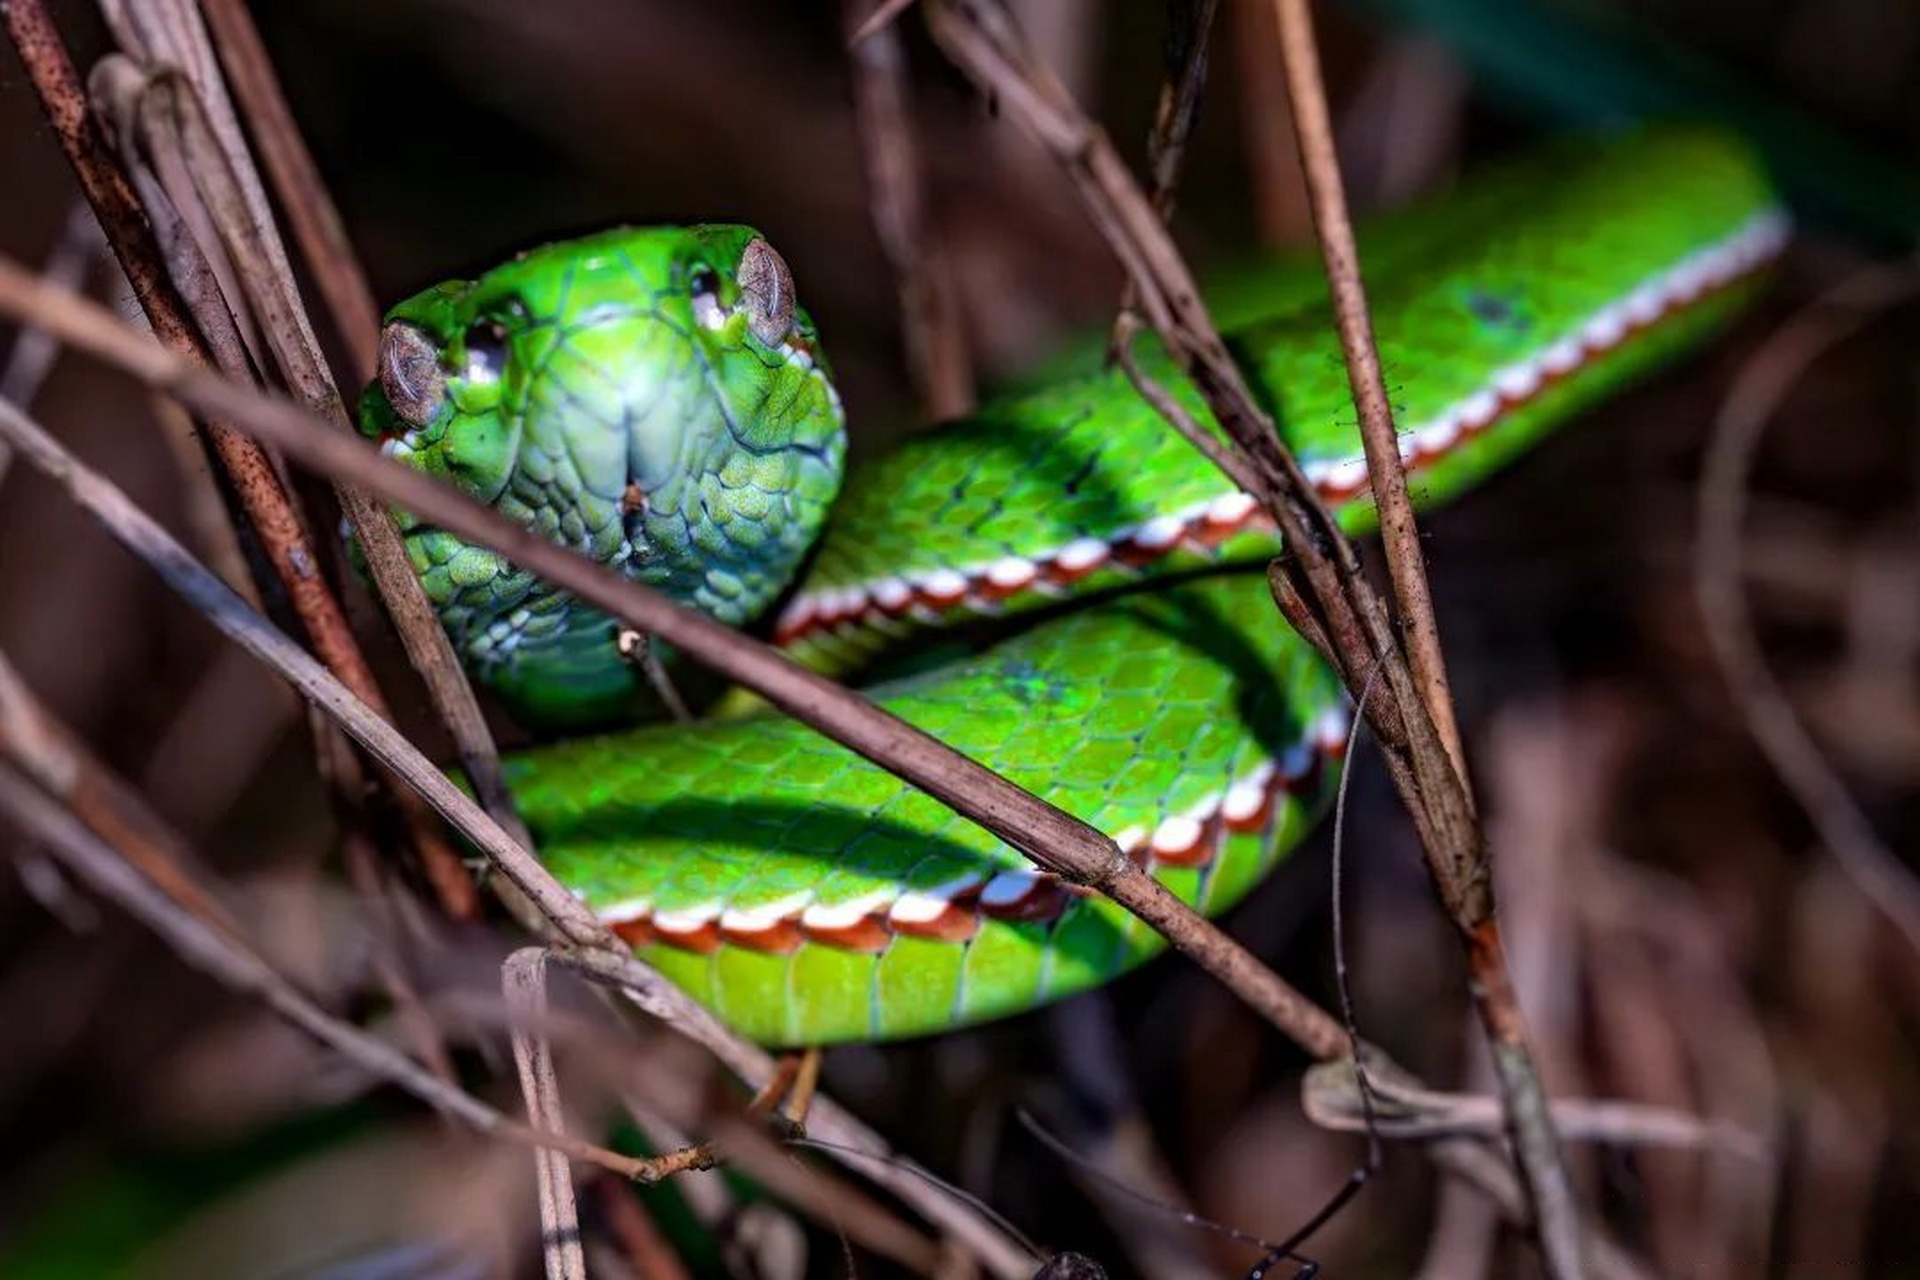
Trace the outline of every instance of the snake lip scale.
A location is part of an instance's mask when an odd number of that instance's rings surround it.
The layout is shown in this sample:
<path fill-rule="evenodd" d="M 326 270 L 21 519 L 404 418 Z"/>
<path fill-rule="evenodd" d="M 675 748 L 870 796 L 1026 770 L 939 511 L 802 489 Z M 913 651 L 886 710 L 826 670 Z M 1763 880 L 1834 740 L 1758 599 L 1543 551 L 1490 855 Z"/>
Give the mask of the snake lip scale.
<path fill-rule="evenodd" d="M 841 903 L 815 903 L 806 891 L 744 909 L 717 900 L 661 912 L 645 899 L 605 905 L 595 915 L 632 947 L 660 944 L 703 955 L 729 944 L 768 954 L 789 955 L 810 943 L 856 952 L 882 953 L 896 935 L 960 944 L 970 941 L 986 920 L 1052 924 L 1078 898 L 1092 891 L 1065 883 L 1052 873 L 1028 867 L 1009 867 L 992 873 L 968 872 L 944 884 L 916 889 L 879 890 Z M 1229 835 L 1264 832 L 1273 818 L 1278 798 L 1286 794 L 1313 794 L 1328 768 L 1344 757 L 1351 713 L 1343 701 L 1325 709 L 1291 748 L 1260 764 L 1180 813 L 1164 817 L 1151 832 L 1137 825 L 1112 836 L 1133 864 L 1150 873 L 1158 867 L 1205 868 Z"/>
<path fill-rule="evenodd" d="M 774 643 L 785 646 L 816 633 L 852 630 L 912 614 L 926 621 L 958 608 L 986 614 L 1020 592 L 1061 590 L 1114 560 L 1138 569 L 1185 545 L 1204 552 L 1245 530 L 1271 527 L 1252 496 L 1236 490 L 1100 537 L 1081 537 L 1035 557 L 1005 556 L 984 564 L 939 568 L 797 595 L 782 612 L 774 628 Z M 1762 270 L 1783 250 L 1791 226 L 1783 210 L 1761 210 L 1732 233 L 1649 278 L 1531 357 L 1491 372 L 1483 386 L 1428 422 L 1400 433 L 1402 462 L 1412 471 L 1429 466 L 1478 436 L 1562 379 L 1646 329 Z M 1365 455 L 1303 463 L 1306 476 L 1330 507 L 1358 498 L 1369 485 Z"/>

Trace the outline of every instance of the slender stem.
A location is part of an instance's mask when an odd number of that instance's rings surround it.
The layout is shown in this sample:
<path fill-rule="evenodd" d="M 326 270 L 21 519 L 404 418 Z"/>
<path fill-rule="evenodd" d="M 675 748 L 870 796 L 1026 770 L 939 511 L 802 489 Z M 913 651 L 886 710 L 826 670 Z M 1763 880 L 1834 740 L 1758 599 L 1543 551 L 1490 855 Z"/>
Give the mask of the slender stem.
<path fill-rule="evenodd" d="M 309 702 L 340 725 L 357 741 L 465 833 L 531 898 L 567 939 L 592 944 L 610 943 L 611 937 L 587 909 L 547 874 L 527 848 L 518 844 L 375 711 L 296 644 L 261 617 L 105 478 L 86 467 L 14 407 L 0 400 L 0 433 L 18 450 L 22 459 L 57 481 L 118 540 L 148 561 L 170 585 L 227 635 L 291 680 Z M 314 437 L 346 441 L 309 425 L 301 429 Z M 172 362 L 178 359 L 149 344 L 147 348 Z M 204 377 L 196 367 L 180 360 L 177 366 Z"/>
<path fill-rule="evenodd" d="M 157 932 L 182 959 L 228 986 L 258 998 L 280 1016 L 363 1069 L 477 1131 L 554 1149 L 633 1178 L 645 1162 L 583 1142 L 532 1130 L 513 1121 L 483 1101 L 440 1080 L 382 1040 L 328 1014 L 267 963 L 254 946 L 183 907 L 144 878 L 121 853 L 35 785 L 10 763 L 0 763 L 0 813 L 56 855 L 72 873 Z"/>
<path fill-rule="evenodd" d="M 509 1015 L 511 1043 L 530 1125 L 537 1132 L 557 1137 L 564 1136 L 564 1110 L 547 1027 L 546 949 L 534 945 L 514 952 L 502 965 L 503 998 Z M 548 1280 L 586 1280 L 587 1272 L 572 1172 L 564 1153 L 543 1147 L 534 1151 L 539 1209 L 542 1228 L 542 1251 Z"/>
<path fill-rule="evenodd" d="M 1357 248 L 1333 141 L 1333 132 L 1307 0 L 1274 0 L 1296 140 L 1303 166 L 1316 235 L 1330 287 L 1336 325 L 1348 373 L 1400 618 L 1407 634 L 1410 663 L 1428 710 L 1463 780 L 1468 777 L 1414 515 L 1374 334 Z"/>
<path fill-rule="evenodd" d="M 1307 0 L 1273 0 L 1296 137 L 1365 452 L 1393 588 L 1417 693 L 1459 780 L 1458 799 L 1472 812 L 1472 795 L 1414 513 L 1410 501 L 1334 145 L 1332 127 Z M 1471 988 L 1486 1031 L 1524 1186 L 1536 1212 L 1536 1234 L 1547 1273 L 1560 1280 L 1585 1274 L 1578 1207 L 1506 961 L 1500 924 L 1492 909 L 1491 871 L 1482 839 L 1465 865 L 1446 859 L 1437 845 L 1428 844 L 1429 868 L 1443 903 L 1469 908 L 1478 898 L 1486 909 L 1455 912 L 1454 923 L 1467 934 Z M 1461 878 L 1483 886 L 1470 897 L 1461 894 Z"/>
<path fill-rule="evenodd" d="M 245 199 L 251 158 L 225 152 L 199 93 L 177 73 L 164 70 L 152 73 L 140 87 L 141 140 L 148 149 L 177 155 L 177 167 L 191 176 L 281 376 L 308 408 L 344 433 L 354 431 L 305 317 L 294 280 L 275 265 L 285 261 L 272 228 L 259 225 Z M 454 741 L 463 767 L 483 805 L 521 843 L 530 843 L 507 788 L 493 737 L 446 633 L 427 598 L 388 509 L 348 486 L 335 486 L 335 493 L 358 537 L 370 573 L 413 665 Z M 228 376 L 242 381 L 245 374 L 222 362 Z M 229 301 L 221 299 L 215 309 L 223 317 Z M 283 189 L 283 203 L 294 203 Z"/>
<path fill-rule="evenodd" d="M 905 77 L 905 50 L 897 27 L 885 23 L 849 43 L 856 121 L 864 155 L 874 226 L 895 278 L 909 367 L 925 414 L 933 422 L 958 417 L 974 404 L 973 376 L 963 324 L 942 239 L 929 224 L 923 192 L 924 181 Z M 850 31 L 858 31 L 869 16 L 867 0 L 845 0 L 845 18 Z"/>
<path fill-rule="evenodd" d="M 380 313 L 336 207 L 294 119 L 250 14 L 241 0 L 199 0 L 222 63 L 279 200 L 349 358 L 348 392 L 373 378 Z M 461 764 L 484 807 L 517 838 L 527 838 L 504 779 L 495 742 L 469 682 L 413 571 L 389 511 L 347 488 L 339 496 L 367 554 L 370 573 L 413 665 L 454 742 Z M 280 283 L 290 296 L 298 296 L 290 279 Z M 307 352 L 307 360 L 318 369 L 319 352 Z"/>
<path fill-rule="evenodd" d="M 335 205 L 294 120 L 250 13 L 242 0 L 199 0 L 232 89 L 251 127 L 251 133 L 295 237 L 321 291 L 338 336 L 348 352 L 351 380 L 358 385 L 372 379 L 380 314 Z"/>

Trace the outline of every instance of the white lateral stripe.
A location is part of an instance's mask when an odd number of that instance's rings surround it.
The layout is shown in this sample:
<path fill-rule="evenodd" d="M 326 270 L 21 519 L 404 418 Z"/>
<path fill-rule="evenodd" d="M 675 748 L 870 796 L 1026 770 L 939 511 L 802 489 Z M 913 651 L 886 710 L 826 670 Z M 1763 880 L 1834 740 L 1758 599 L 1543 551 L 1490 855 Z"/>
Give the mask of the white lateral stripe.
<path fill-rule="evenodd" d="M 801 912 L 800 922 L 803 927 L 824 930 L 833 930 L 851 928 L 873 914 L 889 907 L 898 897 L 898 889 L 894 887 L 883 887 L 866 892 L 840 903 L 812 903 Z"/>
<path fill-rule="evenodd" d="M 652 920 L 654 927 L 663 933 L 693 933 L 716 921 L 722 913 L 723 908 L 719 902 L 709 902 L 686 907 L 654 912 Z"/>
<path fill-rule="evenodd" d="M 617 925 L 645 918 L 652 912 L 652 900 L 647 898 L 635 898 L 618 901 L 598 909 L 595 914 L 604 923 Z"/>
<path fill-rule="evenodd" d="M 1008 556 L 995 561 L 987 570 L 984 576 L 988 583 L 1003 590 L 1016 590 L 1030 583 L 1037 575 L 1037 568 L 1031 561 L 1015 556 Z"/>
<path fill-rule="evenodd" d="M 890 918 L 901 923 L 931 923 L 939 918 L 955 897 L 978 886 L 984 878 L 978 873 L 969 872 L 943 884 L 923 889 L 908 889 L 894 902 L 889 912 Z"/>
<path fill-rule="evenodd" d="M 1066 572 L 1079 572 L 1097 567 L 1109 557 L 1112 549 L 1107 541 L 1091 537 L 1082 537 L 1067 543 L 1053 557 L 1054 563 Z"/>
<path fill-rule="evenodd" d="M 982 890 L 980 900 L 983 907 L 1008 907 L 1020 902 L 1040 884 L 1040 876 L 1034 872 L 1022 869 L 1008 869 L 998 873 L 991 878 Z"/>
<path fill-rule="evenodd" d="M 1184 522 L 1174 516 L 1160 515 L 1146 521 L 1132 536 L 1132 541 L 1142 547 L 1155 550 L 1163 550 L 1171 547 L 1177 543 L 1185 531 Z"/>
<path fill-rule="evenodd" d="M 1265 801 L 1266 787 L 1244 779 L 1235 783 L 1228 789 L 1221 807 L 1222 816 L 1229 822 L 1245 822 L 1259 812 Z"/>
<path fill-rule="evenodd" d="M 1485 429 L 1501 415 L 1504 401 L 1518 405 L 1538 394 L 1550 378 L 1563 376 L 1621 343 L 1631 329 L 1655 323 L 1670 311 L 1753 270 L 1784 247 L 1792 227 L 1783 210 L 1767 208 L 1717 243 L 1693 252 L 1578 322 L 1572 330 L 1527 358 L 1491 372 L 1483 386 L 1400 437 L 1401 456 L 1409 462 L 1432 461 L 1460 444 L 1465 435 Z M 908 591 L 914 591 L 947 608 L 967 598 L 969 579 L 981 579 L 1007 593 L 1040 585 L 1040 568 L 1049 564 L 1067 574 L 1085 573 L 1108 561 L 1114 545 L 1125 541 L 1156 553 L 1172 549 L 1198 519 L 1234 527 L 1252 515 L 1256 505 L 1250 496 L 1236 491 L 1099 536 L 1081 536 L 1030 561 L 1014 556 L 963 569 L 944 567 L 879 579 L 865 587 L 831 589 L 797 596 L 780 619 L 781 630 L 794 634 L 863 610 L 869 602 L 895 611 L 909 602 Z M 1307 460 L 1302 467 L 1309 482 L 1340 497 L 1363 489 L 1368 478 L 1364 454 L 1344 458 Z"/>
<path fill-rule="evenodd" d="M 800 914 L 810 901 L 812 894 L 807 891 L 798 891 L 769 902 L 745 907 L 728 907 L 719 918 L 720 927 L 725 930 L 756 932 L 771 928 L 784 921 Z"/>
<path fill-rule="evenodd" d="M 1236 525 L 1250 517 L 1258 504 L 1252 495 L 1236 490 L 1219 496 L 1210 501 L 1204 509 L 1206 518 L 1216 523 L 1227 525 Z"/>
<path fill-rule="evenodd" d="M 1157 854 L 1176 854 L 1191 850 L 1199 841 L 1202 835 L 1202 824 L 1194 818 L 1183 814 L 1163 819 L 1154 832 L 1151 843 L 1152 850 Z"/>

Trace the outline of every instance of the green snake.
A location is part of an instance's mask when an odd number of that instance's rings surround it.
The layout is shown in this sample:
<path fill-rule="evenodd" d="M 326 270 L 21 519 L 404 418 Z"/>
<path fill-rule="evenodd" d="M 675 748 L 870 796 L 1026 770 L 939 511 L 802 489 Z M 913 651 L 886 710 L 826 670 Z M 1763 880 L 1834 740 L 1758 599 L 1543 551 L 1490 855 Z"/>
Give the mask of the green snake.
<path fill-rule="evenodd" d="M 843 412 L 813 325 L 778 252 L 745 226 L 626 227 L 533 250 L 478 277 L 429 288 L 390 312 L 361 422 L 388 452 L 609 566 L 731 624 L 758 627 L 799 660 L 867 681 L 865 695 L 1102 830 L 1179 896 L 1209 916 L 1232 906 L 1304 835 L 1325 805 L 1347 730 L 1339 683 L 1277 617 L 1258 567 L 1277 550 L 1264 516 L 1101 360 L 1075 356 L 979 411 L 844 472 Z M 510 757 L 507 779 L 548 867 L 647 959 L 742 1033 L 771 1044 L 819 1043 L 923 1034 L 1018 1012 L 1101 984 L 1160 950 L 1164 940 L 1111 902 L 1059 882 L 923 793 L 789 719 L 752 710 L 574 737 Z M 1717 134 L 1673 128 L 1550 146 L 1361 238 L 1370 294 L 1415 499 L 1429 504 L 1461 490 L 1597 399 L 1696 343 L 1738 309 L 1785 241 L 1788 224 L 1746 151 Z M 529 723 L 572 733 L 635 713 L 648 691 L 610 621 L 486 550 L 400 514 L 401 528 L 428 593 L 470 671 Z M 1230 345 L 1312 482 L 1351 532 L 1373 519 L 1343 363 L 1314 272 L 1265 268 L 1230 283 L 1222 303 Z M 1211 423 L 1164 353 L 1142 349 L 1145 369 Z"/>

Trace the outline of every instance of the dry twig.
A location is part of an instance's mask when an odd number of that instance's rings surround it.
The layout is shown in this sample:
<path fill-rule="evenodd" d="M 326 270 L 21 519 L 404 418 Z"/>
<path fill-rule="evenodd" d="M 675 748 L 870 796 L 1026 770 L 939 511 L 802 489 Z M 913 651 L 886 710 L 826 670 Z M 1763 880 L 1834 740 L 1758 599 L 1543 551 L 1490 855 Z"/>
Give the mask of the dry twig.
<path fill-rule="evenodd" d="M 1422 843 L 1437 893 L 1466 946 L 1472 993 L 1490 1044 L 1525 1187 L 1540 1216 L 1542 1251 L 1552 1275 L 1580 1273 L 1580 1232 L 1571 1192 L 1507 967 L 1494 901 L 1485 840 L 1447 724 L 1451 716 L 1435 642 L 1410 668 L 1384 607 L 1367 583 L 1355 554 L 1254 399 L 1200 300 L 1198 288 L 1151 206 L 1106 137 L 1026 48 L 1010 18 L 994 0 L 927 0 L 931 30 L 953 60 L 1044 143 L 1075 181 L 1091 218 L 1137 287 L 1141 309 L 1203 396 L 1235 451 L 1208 446 L 1208 430 L 1183 414 L 1169 422 L 1211 458 L 1231 457 L 1223 471 L 1264 506 L 1283 536 L 1289 557 L 1277 563 L 1276 603 L 1328 657 L 1356 693 L 1378 665 L 1386 694 L 1364 710 Z M 1335 169 L 1315 199 L 1330 238 L 1325 250 L 1352 381 L 1361 400 L 1370 402 L 1379 374 Z M 1393 492 L 1404 501 L 1404 477 L 1383 393 L 1362 422 L 1376 495 L 1385 487 L 1383 523 L 1398 523 L 1403 536 L 1387 538 L 1402 608 L 1432 621 L 1412 518 L 1393 519 Z M 1304 152 L 1331 166 L 1332 147 L 1305 8 L 1289 0 L 1280 10 L 1290 74 L 1289 89 Z"/>
<path fill-rule="evenodd" d="M 180 173 L 187 190 L 168 189 L 175 204 L 193 203 L 202 213 L 190 225 L 208 224 L 217 242 L 205 254 L 227 265 L 240 295 L 223 301 L 235 314 L 251 314 L 282 380 L 308 408 L 343 432 L 353 432 L 342 403 L 372 376 L 371 364 L 353 370 L 353 381 L 338 387 L 327 369 L 276 230 L 266 215 L 266 196 L 234 121 L 205 31 L 189 11 L 140 40 L 144 69 L 117 78 L 133 127 L 123 151 L 164 157 L 163 173 Z M 389 511 L 348 486 L 334 489 L 365 554 L 368 571 L 410 659 L 455 743 L 463 767 L 486 809 L 524 844 L 528 841 L 504 782 L 494 741 L 456 655 L 414 571 Z M 312 257 L 333 245 L 318 223 L 338 224 L 311 168 L 299 138 L 279 135 L 291 127 L 268 68 L 250 63 L 245 33 L 235 30 L 234 62 L 250 74 L 248 104 L 262 113 L 255 127 L 265 153 L 281 162 L 274 170 L 284 206 L 290 209 L 339 326 L 359 323 L 373 312 L 359 269 Z M 222 364 L 229 377 L 244 378 L 228 361 Z M 175 66 L 197 68 L 197 75 L 176 71 Z"/>
<path fill-rule="evenodd" d="M 958 417 L 974 405 L 973 377 L 961 315 L 942 238 L 929 225 L 923 194 L 924 179 L 908 95 L 904 48 L 898 31 L 890 22 L 873 25 L 864 0 L 845 0 L 856 122 L 862 143 L 874 225 L 896 283 L 909 368 L 925 415 L 934 422 Z"/>
<path fill-rule="evenodd" d="M 533 1131 L 515 1123 L 484 1102 L 440 1080 L 383 1041 L 329 1015 L 272 968 L 249 944 L 182 906 L 141 875 L 116 847 L 107 843 L 9 763 L 0 763 L 0 810 L 27 835 L 44 844 L 73 874 L 158 933 L 186 962 L 224 984 L 259 999 L 272 1010 L 363 1069 L 481 1133 L 550 1146 L 630 1178 L 643 1162 L 585 1143 Z"/>

